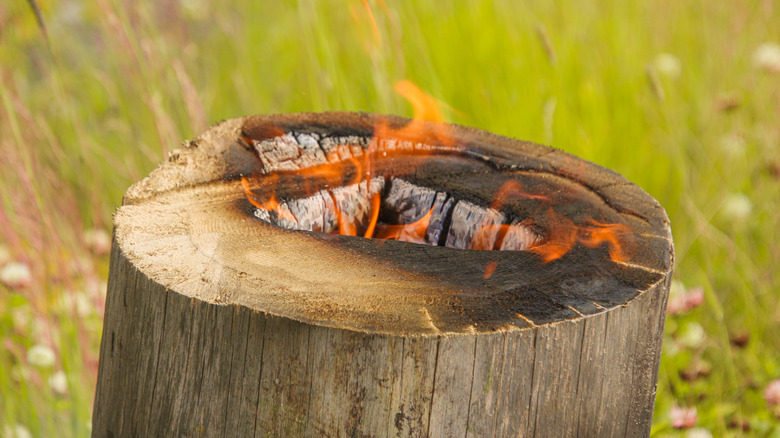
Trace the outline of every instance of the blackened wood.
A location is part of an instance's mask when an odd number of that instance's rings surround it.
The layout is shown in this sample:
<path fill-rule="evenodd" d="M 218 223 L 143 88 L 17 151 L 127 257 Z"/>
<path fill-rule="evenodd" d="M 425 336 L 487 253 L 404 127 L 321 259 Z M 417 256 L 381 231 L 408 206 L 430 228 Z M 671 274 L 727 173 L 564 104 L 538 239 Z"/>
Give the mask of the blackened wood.
<path fill-rule="evenodd" d="M 636 436 L 650 433 L 666 302 L 673 258 L 668 218 L 655 200 L 617 174 L 555 150 L 467 128 L 416 122 L 414 135 L 407 119 L 361 114 L 329 113 L 255 117 L 227 121 L 208 131 L 128 191 L 117 215 L 92 436 Z M 264 182 L 274 173 L 298 171 L 327 163 L 333 151 L 343 158 L 362 158 L 372 147 L 389 153 L 374 163 L 372 186 L 343 186 L 339 197 L 320 187 L 316 193 L 301 195 L 300 178 L 277 186 L 280 198 L 299 219 L 288 228 L 331 230 L 336 219 L 327 215 L 328 201 L 355 216 L 367 216 L 365 197 L 382 190 L 390 220 L 406 223 L 431 210 L 425 245 L 287 230 L 264 222 L 242 187 L 241 176 L 249 179 L 255 196 L 265 196 Z M 592 248 L 578 245 L 560 259 L 546 262 L 534 251 L 468 251 L 479 224 L 507 225 L 501 248 L 525 249 L 548 236 L 556 221 L 586 223 L 591 219 L 630 227 L 628 260 L 612 260 L 607 244 Z M 523 188 L 499 203 L 492 197 L 509 182 Z M 378 125 L 397 138 L 372 138 Z"/>

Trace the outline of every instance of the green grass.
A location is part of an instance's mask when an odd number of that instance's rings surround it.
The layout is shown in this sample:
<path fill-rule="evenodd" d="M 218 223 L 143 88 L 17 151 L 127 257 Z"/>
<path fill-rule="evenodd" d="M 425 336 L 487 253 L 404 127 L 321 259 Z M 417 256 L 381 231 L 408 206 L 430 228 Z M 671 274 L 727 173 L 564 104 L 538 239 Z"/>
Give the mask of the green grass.
<path fill-rule="evenodd" d="M 670 213 L 677 252 L 675 277 L 688 287 L 703 286 L 705 304 L 684 314 L 669 317 L 657 396 L 654 434 L 675 434 L 668 415 L 673 405 L 698 408 L 698 424 L 716 436 L 739 435 L 731 421 L 747 422 L 753 436 L 780 436 L 780 422 L 761 395 L 767 383 L 780 377 L 780 245 L 776 238 L 780 223 L 780 76 L 755 66 L 752 53 L 765 41 L 780 42 L 780 7 L 770 1 L 669 1 L 641 2 L 582 0 L 574 2 L 459 1 L 455 2 L 369 0 L 377 32 L 362 1 L 230 2 L 220 5 L 202 0 L 175 2 L 51 1 L 40 4 L 50 43 L 46 43 L 27 1 L 11 0 L 0 7 L 0 244 L 32 270 L 32 284 L 25 288 L 0 288 L 0 435 L 5 425 L 24 425 L 36 436 L 86 436 L 95 377 L 107 259 L 89 250 L 83 230 L 111 228 L 111 215 L 128 186 L 148 173 L 168 152 L 219 120 L 250 114 L 302 111 L 353 110 L 411 115 L 411 107 L 393 91 L 393 82 L 408 78 L 449 106 L 450 121 L 557 147 L 616 170 L 655 196 Z M 43 369 L 30 365 L 26 352 L 37 343 L 55 350 L 56 364 Z M 57 371 L 65 371 L 69 385 L 64 395 L 52 391 L 47 379 Z M 744 194 L 753 206 L 747 219 L 731 211 L 735 194 Z M 93 307 L 88 313 L 57 304 L 81 293 Z M 664 52 L 679 60 L 679 73 L 661 67 L 655 59 Z M 748 336 L 745 348 L 731 346 L 730 336 Z M 700 368 L 707 372 L 695 379 L 680 377 Z"/>

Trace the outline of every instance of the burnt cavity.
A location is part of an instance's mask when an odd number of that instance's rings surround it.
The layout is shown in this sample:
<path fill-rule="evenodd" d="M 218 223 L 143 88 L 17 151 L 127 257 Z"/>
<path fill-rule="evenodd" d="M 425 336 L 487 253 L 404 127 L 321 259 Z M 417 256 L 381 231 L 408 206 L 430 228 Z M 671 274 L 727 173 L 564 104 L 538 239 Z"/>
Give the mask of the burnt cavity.
<path fill-rule="evenodd" d="M 505 193 L 499 198 L 501 190 L 514 176 L 498 170 L 489 163 L 429 145 L 393 140 L 378 141 L 359 136 L 334 137 L 313 133 L 292 132 L 263 140 L 248 140 L 262 162 L 264 171 L 262 175 L 251 175 L 244 178 L 244 188 L 254 216 L 263 221 L 285 229 L 396 240 L 414 243 L 462 249 L 501 250 L 526 250 L 544 242 L 543 232 L 530 217 L 530 212 L 539 210 L 539 200 Z"/>
<path fill-rule="evenodd" d="M 396 176 L 382 176 L 351 185 L 319 188 L 316 192 L 297 198 L 284 194 L 277 195 L 278 207 L 263 201 L 262 195 L 252 191 L 252 200 L 262 205 L 254 205 L 253 213 L 255 217 L 276 226 L 287 229 L 357 236 L 366 236 L 373 219 L 375 223 L 371 238 L 396 240 L 415 243 L 464 249 L 503 250 L 526 250 L 543 241 L 541 233 L 531 221 L 515 218 L 499 211 L 457 198 L 446 192 L 419 186 Z M 378 211 L 372 203 L 374 196 L 379 198 Z M 281 192 L 282 183 L 276 189 Z"/>

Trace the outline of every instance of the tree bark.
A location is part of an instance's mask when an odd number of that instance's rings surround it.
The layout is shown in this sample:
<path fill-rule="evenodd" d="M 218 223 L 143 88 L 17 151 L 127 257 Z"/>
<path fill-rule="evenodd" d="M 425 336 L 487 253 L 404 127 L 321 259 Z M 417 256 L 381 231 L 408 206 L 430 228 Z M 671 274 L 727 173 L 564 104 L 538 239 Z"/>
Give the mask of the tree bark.
<path fill-rule="evenodd" d="M 643 436 L 650 432 L 673 253 L 668 217 L 657 201 L 615 173 L 553 149 L 458 126 L 421 123 L 395 117 L 345 113 L 246 117 L 223 122 L 172 154 L 170 160 L 129 190 L 116 216 L 92 436 L 433 436 Z M 383 188 L 398 217 L 412 218 L 429 209 L 435 217 L 423 239 L 438 246 L 370 239 L 280 228 L 328 227 L 326 218 L 310 212 L 340 200 L 319 194 L 293 197 L 300 184 L 273 187 L 296 213 L 294 225 L 260 220 L 250 197 L 263 197 L 268 176 L 317 166 L 336 145 L 349 145 L 355 158 L 374 147 L 406 151 L 373 164 L 377 176 L 397 172 L 398 181 Z M 616 257 L 616 240 L 590 245 L 585 238 L 558 259 L 547 260 L 531 247 L 542 241 L 555 242 L 560 217 L 582 228 L 596 220 L 631 229 L 617 238 L 629 256 Z M 468 225 L 475 220 L 491 224 L 536 224 L 529 228 L 510 228 L 516 235 L 504 251 L 467 250 L 476 232 Z M 511 180 L 519 182 L 531 195 L 498 208 L 491 197 Z M 252 189 L 248 195 L 240 178 L 250 177 Z M 379 138 L 380 127 L 393 135 Z"/>

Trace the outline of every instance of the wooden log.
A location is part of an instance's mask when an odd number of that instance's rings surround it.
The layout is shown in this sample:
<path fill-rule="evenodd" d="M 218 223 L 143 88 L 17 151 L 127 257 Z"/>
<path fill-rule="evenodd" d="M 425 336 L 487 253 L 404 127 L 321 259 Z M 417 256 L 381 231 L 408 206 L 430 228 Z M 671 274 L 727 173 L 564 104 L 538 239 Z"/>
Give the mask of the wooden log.
<path fill-rule="evenodd" d="M 669 221 L 660 204 L 618 174 L 553 149 L 458 126 L 416 122 L 396 117 L 346 113 L 325 113 L 250 117 L 225 121 L 187 144 L 147 178 L 130 188 L 117 212 L 93 423 L 93 436 L 431 436 L 642 436 L 650 432 L 673 251 Z M 357 232 L 365 232 L 374 195 L 383 197 L 378 229 L 389 235 L 428 213 L 420 244 L 331 234 L 347 213 Z M 305 172 L 347 166 L 332 180 Z M 279 205 L 269 208 L 272 193 Z M 370 156 L 369 171 L 360 166 Z"/>

